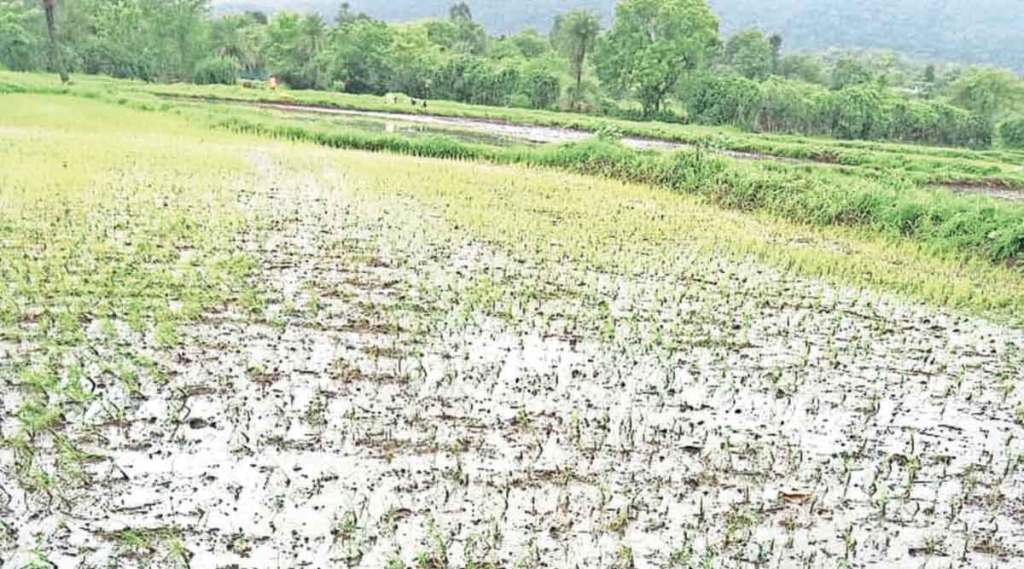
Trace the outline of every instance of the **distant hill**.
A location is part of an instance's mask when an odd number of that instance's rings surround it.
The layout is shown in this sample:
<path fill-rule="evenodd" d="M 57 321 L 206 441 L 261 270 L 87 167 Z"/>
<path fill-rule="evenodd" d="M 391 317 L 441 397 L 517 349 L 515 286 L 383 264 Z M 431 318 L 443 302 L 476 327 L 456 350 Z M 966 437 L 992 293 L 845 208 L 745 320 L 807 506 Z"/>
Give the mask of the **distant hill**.
<path fill-rule="evenodd" d="M 748 27 L 758 27 L 766 31 L 782 33 L 788 50 L 818 50 L 832 47 L 891 49 L 924 58 L 1001 65 L 1024 73 L 1024 0 L 708 0 L 721 18 L 723 32 L 727 34 Z M 495 34 L 509 33 L 532 27 L 542 31 L 548 30 L 555 15 L 574 8 L 589 8 L 610 19 L 616 0 L 467 0 L 476 18 Z M 354 9 L 382 19 L 395 21 L 444 16 L 454 0 L 348 0 Z M 217 11 L 253 9 L 267 11 L 287 9 L 319 12 L 332 19 L 336 13 L 341 0 L 212 0 Z"/>

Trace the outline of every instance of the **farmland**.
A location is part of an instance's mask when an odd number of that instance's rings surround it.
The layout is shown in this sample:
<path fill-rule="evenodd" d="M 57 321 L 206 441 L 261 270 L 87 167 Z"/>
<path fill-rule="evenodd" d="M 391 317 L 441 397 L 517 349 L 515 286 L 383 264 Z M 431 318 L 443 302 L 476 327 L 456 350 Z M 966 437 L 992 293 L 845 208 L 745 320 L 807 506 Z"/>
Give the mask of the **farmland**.
<path fill-rule="evenodd" d="M 0 73 L 0 221 L 0 565 L 159 567 L 995 567 L 1022 563 L 1024 344 L 1024 204 L 984 192 L 959 193 L 938 184 L 947 180 L 1019 192 L 1019 154 L 749 135 L 732 131 L 531 112 L 528 116 L 431 102 L 430 113 L 601 132 L 599 139 L 533 146 L 458 129 L 412 134 L 376 123 L 177 97 L 263 98 L 238 88 L 169 87 L 87 78 L 66 89 L 41 76 Z M 390 111 L 381 98 L 296 94 L 292 100 L 366 111 Z M 615 141 L 627 135 L 687 144 L 675 152 L 637 151 Z M 810 161 L 744 160 L 722 150 Z"/>

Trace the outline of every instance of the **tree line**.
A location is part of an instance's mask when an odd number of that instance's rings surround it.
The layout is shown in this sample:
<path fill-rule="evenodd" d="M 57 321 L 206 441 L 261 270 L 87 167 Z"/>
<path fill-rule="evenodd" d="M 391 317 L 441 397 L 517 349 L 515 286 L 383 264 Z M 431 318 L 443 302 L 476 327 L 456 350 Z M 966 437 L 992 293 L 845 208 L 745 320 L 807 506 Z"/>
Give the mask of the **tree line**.
<path fill-rule="evenodd" d="M 1011 72 L 1001 69 L 914 65 L 892 54 L 784 54 L 784 38 L 751 29 L 722 39 L 717 19 L 705 0 L 619 0 L 612 26 L 605 31 L 597 14 L 579 9 L 555 17 L 549 34 L 531 30 L 495 38 L 476 22 L 466 1 L 453 4 L 447 17 L 392 25 L 356 12 L 343 2 L 331 22 L 316 14 L 250 12 L 212 18 L 208 0 L 0 0 L 0 65 L 13 70 L 39 70 L 99 74 L 150 81 L 188 81 L 203 84 L 263 80 L 272 75 L 293 88 L 330 90 L 368 94 L 403 93 L 418 99 L 442 99 L 478 104 L 581 111 L 636 118 L 699 122 L 765 132 L 822 135 L 848 139 L 889 140 L 986 148 L 998 138 L 1008 145 L 1023 145 L 1022 120 L 1014 116 L 1024 96 L 1023 81 Z"/>

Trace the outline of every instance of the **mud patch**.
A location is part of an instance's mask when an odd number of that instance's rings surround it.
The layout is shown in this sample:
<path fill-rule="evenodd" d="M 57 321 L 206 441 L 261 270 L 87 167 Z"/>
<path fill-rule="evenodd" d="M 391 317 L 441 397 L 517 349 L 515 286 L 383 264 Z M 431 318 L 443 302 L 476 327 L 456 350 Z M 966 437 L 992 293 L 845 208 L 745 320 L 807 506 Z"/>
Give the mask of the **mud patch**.
<path fill-rule="evenodd" d="M 953 182 L 943 184 L 940 186 L 957 194 L 975 195 L 991 197 L 996 199 L 1019 202 L 1024 202 L 1024 189 L 1011 187 L 1003 185 L 980 182 Z"/>

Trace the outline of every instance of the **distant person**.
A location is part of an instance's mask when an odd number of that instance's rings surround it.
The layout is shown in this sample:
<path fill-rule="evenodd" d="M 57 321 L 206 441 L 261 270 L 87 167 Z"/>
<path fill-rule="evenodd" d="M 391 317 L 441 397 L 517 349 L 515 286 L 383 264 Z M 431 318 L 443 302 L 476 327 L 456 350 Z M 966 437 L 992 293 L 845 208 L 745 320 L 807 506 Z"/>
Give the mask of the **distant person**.
<path fill-rule="evenodd" d="M 276 76 L 271 76 L 269 81 L 269 85 L 272 90 L 276 91 L 278 87 L 278 80 Z"/>
<path fill-rule="evenodd" d="M 422 106 L 425 110 L 427 107 L 427 100 L 423 100 L 422 102 Z"/>

